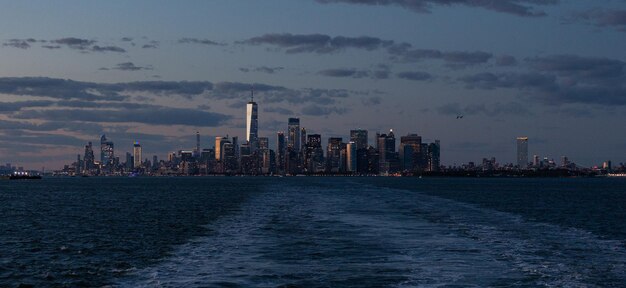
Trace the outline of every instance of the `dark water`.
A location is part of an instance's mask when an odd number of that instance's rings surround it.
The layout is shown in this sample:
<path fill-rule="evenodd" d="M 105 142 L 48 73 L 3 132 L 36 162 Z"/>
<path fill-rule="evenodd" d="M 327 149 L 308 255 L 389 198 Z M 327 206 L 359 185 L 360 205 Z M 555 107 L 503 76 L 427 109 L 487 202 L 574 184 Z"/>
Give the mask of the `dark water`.
<path fill-rule="evenodd" d="M 391 178 L 260 178 L 80 178 L 0 182 L 0 287 L 16 287 L 22 283 L 41 287 L 417 287 L 511 287 L 623 287 L 626 280 L 626 179 L 423 179 Z"/>

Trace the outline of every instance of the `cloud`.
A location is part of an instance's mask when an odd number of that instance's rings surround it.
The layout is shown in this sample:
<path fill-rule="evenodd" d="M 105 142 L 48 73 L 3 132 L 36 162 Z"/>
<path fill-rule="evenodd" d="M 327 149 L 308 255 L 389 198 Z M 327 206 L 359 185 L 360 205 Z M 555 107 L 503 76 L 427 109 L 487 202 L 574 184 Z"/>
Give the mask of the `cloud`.
<path fill-rule="evenodd" d="M 626 79 L 625 62 L 604 58 L 584 57 L 573 55 L 553 55 L 549 56 L 525 59 L 525 63 L 531 71 L 522 73 L 481 73 L 465 76 L 458 79 L 469 88 L 491 89 L 500 88 L 510 88 L 525 91 L 527 96 L 551 105 L 560 105 L 569 103 L 590 104 L 606 106 L 619 105 L 626 105 Z"/>
<path fill-rule="evenodd" d="M 489 90 L 499 88 L 516 88 L 521 89 L 532 88 L 536 88 L 547 91 L 556 89 L 556 77 L 539 73 L 502 73 L 496 74 L 488 72 L 484 72 L 462 77 L 458 79 L 466 84 L 467 88 L 472 89 L 477 88 Z"/>
<path fill-rule="evenodd" d="M 444 61 L 448 67 L 455 68 L 463 68 L 467 66 L 482 64 L 486 63 L 494 56 L 490 53 L 481 51 L 466 52 L 468 51 L 443 51 L 432 49 L 414 49 L 412 45 L 408 43 L 402 43 L 400 44 L 396 44 L 388 48 L 388 51 L 393 57 L 397 61 L 408 63 L 421 61 L 427 59 L 436 59 Z"/>
<path fill-rule="evenodd" d="M 70 48 L 80 50 L 86 50 L 92 45 L 96 43 L 96 41 L 95 40 L 91 40 L 72 37 L 68 37 L 49 41 L 52 43 L 69 46 L 68 47 Z"/>
<path fill-rule="evenodd" d="M 527 17 L 537 17 L 547 15 L 544 11 L 539 10 L 534 6 L 552 5 L 557 4 L 559 0 L 499 0 L 495 1 L 491 0 L 315 0 L 320 3 L 340 3 L 379 6 L 398 6 L 419 13 L 429 13 L 433 6 L 445 6 L 460 5 L 485 9 L 493 11 Z"/>
<path fill-rule="evenodd" d="M 130 62 L 123 62 L 125 63 L 120 63 L 116 65 L 113 69 L 125 71 L 132 71 L 149 70 L 153 70 L 153 67 L 151 66 L 144 67 L 140 66 L 136 66 L 134 63 Z"/>
<path fill-rule="evenodd" d="M 502 55 L 497 57 L 496 58 L 496 65 L 499 66 L 516 66 L 517 64 L 517 60 L 515 57 L 508 55 Z"/>
<path fill-rule="evenodd" d="M 503 115 L 519 115 L 523 116 L 532 114 L 525 105 L 518 102 L 502 103 L 498 103 L 489 105 L 483 104 L 471 104 L 463 107 L 458 103 L 450 103 L 436 108 L 437 112 L 444 115 L 480 115 L 480 114 L 491 117 Z"/>
<path fill-rule="evenodd" d="M 127 99 L 128 97 L 119 94 L 105 84 L 101 84 L 43 77 L 6 77 L 0 79 L 0 94 L 21 95 L 44 97 L 59 99 L 105 100 L 116 101 L 122 101 Z"/>
<path fill-rule="evenodd" d="M 56 147 L 59 146 L 70 146 L 75 147 L 81 145 L 84 141 L 76 137 L 67 135 L 41 132 L 42 131 L 34 132 L 16 129 L 14 130 L 5 130 L 4 135 L 0 135 L 0 142 L 19 143 L 23 145 L 52 145 Z M 15 150 L 24 151 L 17 146 Z"/>
<path fill-rule="evenodd" d="M 290 110 L 285 108 L 279 107 L 265 107 L 263 111 L 266 112 L 271 113 L 275 113 L 283 115 L 293 115 L 294 113 Z"/>
<path fill-rule="evenodd" d="M 589 24 L 601 27 L 613 27 L 619 29 L 617 31 L 626 32 L 626 10 L 615 10 L 601 9 L 597 8 L 575 13 L 565 21 L 572 22 L 580 22 Z"/>
<path fill-rule="evenodd" d="M 388 79 L 390 75 L 390 67 L 386 65 L 377 65 L 371 69 L 340 68 L 322 70 L 317 74 L 329 77 L 346 78 L 353 78 L 357 79 L 359 78 L 382 79 Z"/>
<path fill-rule="evenodd" d="M 308 105 L 302 108 L 301 111 L 302 114 L 312 116 L 324 116 L 332 114 L 343 114 L 349 111 L 345 108 L 331 107 L 325 107 L 313 104 L 312 105 Z"/>
<path fill-rule="evenodd" d="M 286 53 L 292 54 L 297 53 L 311 53 L 326 54 L 348 49 L 348 48 L 361 49 L 369 51 L 376 50 L 382 47 L 386 47 L 392 45 L 394 41 L 387 41 L 374 37 L 363 36 L 359 37 L 347 37 L 341 36 L 333 37 L 322 34 L 293 34 L 285 33 L 283 34 L 267 34 L 257 37 L 251 38 L 247 40 L 238 42 L 239 44 L 258 45 L 270 45 L 285 49 Z"/>
<path fill-rule="evenodd" d="M 94 45 L 91 49 L 91 51 L 98 52 L 110 52 L 125 53 L 126 51 L 126 50 L 120 47 L 114 46 L 102 46 Z"/>
<path fill-rule="evenodd" d="M 98 101 L 94 104 L 113 106 L 112 102 L 122 102 L 126 105 L 133 105 L 127 101 L 134 92 L 141 93 L 132 97 L 139 96 L 179 97 L 189 98 L 202 96 L 211 99 L 247 99 L 254 86 L 255 97 L 266 103 L 287 103 L 301 105 L 312 103 L 319 105 L 333 105 L 340 99 L 348 97 L 356 92 L 340 89 L 318 89 L 312 88 L 294 89 L 258 83 L 224 82 L 213 83 L 206 81 L 145 81 L 121 83 L 104 83 L 82 82 L 70 80 L 40 77 L 25 77 L 21 78 L 0 78 L 0 94 L 41 97 L 65 100 Z"/>
<path fill-rule="evenodd" d="M 361 101 L 365 106 L 371 106 L 378 105 L 382 103 L 382 99 L 378 96 L 371 96 L 373 97 L 362 98 Z"/>
<path fill-rule="evenodd" d="M 5 102 L 0 102 L 0 113 L 5 112 L 13 112 L 18 111 L 25 108 L 36 107 L 48 107 L 53 105 L 57 102 L 46 100 L 32 100 L 30 101 Z"/>
<path fill-rule="evenodd" d="M 403 79 L 417 81 L 421 81 L 430 80 L 434 77 L 432 75 L 426 72 L 421 72 L 417 71 L 419 72 L 403 72 L 397 73 L 397 77 Z"/>
<path fill-rule="evenodd" d="M 125 42 L 132 42 L 133 40 L 133 38 L 131 37 L 122 37 L 120 40 L 120 41 Z"/>
<path fill-rule="evenodd" d="M 222 114 L 192 109 L 174 108 L 159 106 L 153 106 L 136 109 L 102 110 L 88 109 L 60 109 L 38 110 L 27 110 L 16 112 L 13 117 L 19 119 L 36 119 L 54 121 L 73 121 L 103 123 L 124 123 L 131 122 L 155 125 L 200 125 L 213 127 L 219 125 L 230 118 L 230 116 Z"/>
<path fill-rule="evenodd" d="M 23 121 L 16 121 L 0 120 L 0 126 L 4 131 L 11 130 L 18 130 L 41 131 L 48 132 L 60 130 L 65 131 L 88 133 L 97 133 L 102 132 L 104 128 L 101 124 L 93 123 L 65 122 L 51 121 L 39 123 L 34 123 Z"/>
<path fill-rule="evenodd" d="M 143 45 L 142 46 L 143 49 L 155 49 L 159 47 L 160 43 L 161 42 L 153 40 L 148 43 Z"/>
<path fill-rule="evenodd" d="M 338 68 L 340 69 L 329 69 L 318 72 L 318 74 L 325 76 L 332 77 L 347 78 L 345 77 L 354 78 L 363 78 L 371 76 L 369 71 L 353 69 L 344 69 Z"/>
<path fill-rule="evenodd" d="M 62 47 L 58 45 L 43 45 L 40 47 L 47 49 L 53 50 L 55 49 L 59 49 Z"/>
<path fill-rule="evenodd" d="M 571 77 L 578 77 L 588 79 L 592 78 L 596 79 L 601 78 L 612 78 L 624 76 L 625 68 L 625 63 L 621 61 L 605 58 L 584 57 L 573 55 L 553 55 L 551 56 L 530 58 L 525 60 L 536 70 L 546 72 L 554 72 L 560 76 Z"/>
<path fill-rule="evenodd" d="M 182 38 L 178 40 L 178 43 L 185 44 L 197 44 L 213 46 L 225 46 L 226 44 L 216 42 L 208 39 L 190 38 Z"/>
<path fill-rule="evenodd" d="M 276 67 L 258 66 L 260 67 L 248 68 L 239 68 L 239 70 L 246 73 L 249 72 L 259 72 L 269 74 L 273 74 L 284 69 L 284 67 Z"/>
<path fill-rule="evenodd" d="M 4 42 L 2 46 L 9 47 L 10 47 L 22 49 L 26 49 L 30 48 L 32 43 L 37 42 L 37 40 L 30 38 L 28 39 L 10 39 Z"/>

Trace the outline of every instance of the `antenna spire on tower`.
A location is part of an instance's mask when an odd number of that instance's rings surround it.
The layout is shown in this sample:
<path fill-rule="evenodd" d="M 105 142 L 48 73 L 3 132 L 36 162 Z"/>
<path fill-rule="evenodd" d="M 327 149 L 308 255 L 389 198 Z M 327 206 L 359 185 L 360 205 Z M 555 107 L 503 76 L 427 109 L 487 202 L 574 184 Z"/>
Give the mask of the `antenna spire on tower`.
<path fill-rule="evenodd" d="M 251 102 L 254 102 L 254 85 L 251 85 Z"/>

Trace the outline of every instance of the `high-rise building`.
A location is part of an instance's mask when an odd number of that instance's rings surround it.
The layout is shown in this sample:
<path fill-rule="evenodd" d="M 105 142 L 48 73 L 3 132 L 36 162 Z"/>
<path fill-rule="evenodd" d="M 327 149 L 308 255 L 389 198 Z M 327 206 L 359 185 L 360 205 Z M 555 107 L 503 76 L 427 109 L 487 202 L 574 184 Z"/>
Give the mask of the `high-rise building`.
<path fill-rule="evenodd" d="M 280 173 L 284 172 L 285 164 L 285 151 L 286 147 L 285 144 L 285 137 L 284 132 L 280 131 L 278 132 L 277 132 L 276 153 L 277 170 Z"/>
<path fill-rule="evenodd" d="M 433 172 L 438 172 L 440 169 L 440 154 L 441 148 L 440 141 L 436 139 L 434 143 L 430 143 L 428 147 L 428 165 L 427 170 Z"/>
<path fill-rule="evenodd" d="M 352 173 L 357 172 L 357 147 L 358 145 L 354 142 L 350 141 L 346 146 L 346 162 L 347 164 L 346 171 Z"/>
<path fill-rule="evenodd" d="M 224 144 L 224 143 L 229 142 L 228 139 L 228 137 L 225 137 L 217 136 L 215 142 L 215 157 L 216 161 L 220 161 L 222 156 L 222 148 Z"/>
<path fill-rule="evenodd" d="M 288 121 L 288 143 L 287 147 L 292 149 L 291 150 L 298 153 L 301 151 L 301 140 L 300 119 L 298 118 L 289 118 Z"/>
<path fill-rule="evenodd" d="M 317 134 L 308 134 L 304 152 L 304 167 L 308 173 L 316 173 L 325 171 L 324 158 L 323 151 L 321 143 L 321 135 Z"/>
<path fill-rule="evenodd" d="M 256 102 L 254 102 L 254 95 L 252 90 L 251 99 L 247 104 L 246 123 L 246 141 L 251 144 L 250 146 L 253 151 L 258 147 L 258 106 Z"/>
<path fill-rule="evenodd" d="M 517 140 L 517 164 L 520 169 L 524 169 L 528 168 L 528 137 L 518 137 Z"/>
<path fill-rule="evenodd" d="M 417 134 L 409 134 L 405 136 L 401 136 L 400 144 L 399 157 L 400 157 L 401 167 L 404 171 L 415 172 L 425 169 L 426 164 L 423 160 L 426 152 L 421 150 L 422 142 L 422 137 Z"/>
<path fill-rule="evenodd" d="M 331 173 L 335 173 L 340 172 L 341 164 L 342 164 L 341 157 L 342 144 L 343 144 L 342 138 L 338 137 L 330 137 L 328 140 L 326 163 L 327 161 L 327 171 Z"/>
<path fill-rule="evenodd" d="M 259 149 L 269 149 L 269 138 L 267 137 L 259 137 Z"/>
<path fill-rule="evenodd" d="M 134 168 L 138 168 L 142 166 L 142 147 L 138 141 L 135 141 L 133 147 L 133 161 L 134 159 L 133 166 Z"/>
<path fill-rule="evenodd" d="M 355 143 L 357 151 L 359 149 L 367 149 L 368 147 L 368 131 L 366 130 L 361 129 L 357 129 L 355 130 L 351 130 L 350 133 L 350 141 Z"/>
<path fill-rule="evenodd" d="M 303 127 L 302 126 L 300 136 L 300 140 L 301 150 L 304 149 L 305 146 L 307 142 L 307 133 L 305 128 Z"/>
<path fill-rule="evenodd" d="M 377 134 L 377 140 L 379 159 L 379 166 L 380 164 L 379 173 L 392 173 L 396 172 L 399 168 L 400 164 L 398 155 L 395 150 L 395 137 L 392 128 L 388 134 Z"/>
<path fill-rule="evenodd" d="M 114 146 L 113 142 L 107 140 L 106 136 L 104 134 L 101 136 L 101 140 L 100 145 L 101 143 L 100 152 L 100 158 L 101 164 L 105 167 L 111 166 L 113 164 L 114 156 Z"/>
<path fill-rule="evenodd" d="M 83 159 L 84 163 L 83 168 L 83 172 L 86 174 L 90 173 L 94 168 L 95 164 L 95 158 L 94 156 L 92 142 L 88 142 L 88 143 L 85 147 L 84 155 Z"/>
<path fill-rule="evenodd" d="M 196 133 L 196 147 L 194 151 L 194 156 L 199 157 L 201 151 L 200 146 L 200 134 L 198 130 Z"/>

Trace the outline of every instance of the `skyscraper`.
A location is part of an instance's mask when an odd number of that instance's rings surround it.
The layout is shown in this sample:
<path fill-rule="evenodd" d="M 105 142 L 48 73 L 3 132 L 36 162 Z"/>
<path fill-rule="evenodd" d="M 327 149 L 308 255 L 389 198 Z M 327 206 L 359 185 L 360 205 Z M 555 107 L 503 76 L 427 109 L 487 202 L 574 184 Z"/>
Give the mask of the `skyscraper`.
<path fill-rule="evenodd" d="M 377 134 L 377 142 L 379 157 L 379 167 L 380 165 L 379 173 L 392 173 L 399 169 L 399 158 L 396 152 L 395 147 L 395 138 L 392 128 L 388 134 Z"/>
<path fill-rule="evenodd" d="M 528 168 L 528 137 L 518 137 L 517 140 L 517 164 L 520 169 L 524 169 Z"/>
<path fill-rule="evenodd" d="M 109 166 L 113 164 L 114 156 L 114 146 L 113 142 L 107 140 L 106 136 L 104 134 L 101 136 L 101 140 L 100 145 L 101 143 L 100 152 L 100 158 L 101 164 L 105 167 Z"/>
<path fill-rule="evenodd" d="M 216 161 L 218 161 L 222 160 L 222 156 L 223 152 L 222 150 L 225 143 L 230 143 L 230 141 L 228 141 L 228 137 L 224 137 L 218 136 L 216 137 L 215 148 L 215 157 Z M 233 149 L 234 151 L 234 147 L 233 145 Z"/>
<path fill-rule="evenodd" d="M 328 139 L 327 152 L 327 172 L 335 173 L 340 172 L 341 164 L 341 154 L 342 146 L 343 142 L 341 137 L 331 137 Z"/>
<path fill-rule="evenodd" d="M 357 151 L 359 149 L 367 149 L 368 145 L 368 130 L 357 129 L 355 130 L 351 130 L 350 133 L 350 141 L 355 143 Z"/>
<path fill-rule="evenodd" d="M 88 143 L 85 147 L 84 158 L 83 156 L 84 166 L 83 164 L 84 173 L 87 174 L 94 168 L 95 161 L 95 157 L 94 156 L 92 142 L 88 142 Z"/>
<path fill-rule="evenodd" d="M 142 163 L 142 147 L 137 140 L 136 142 L 135 140 L 133 147 L 133 166 L 134 168 L 138 168 L 141 167 Z"/>
<path fill-rule="evenodd" d="M 307 133 L 305 128 L 303 126 L 300 131 L 301 131 L 300 136 L 301 142 L 300 140 L 301 150 L 304 150 L 305 147 L 307 142 Z"/>
<path fill-rule="evenodd" d="M 426 163 L 423 163 L 426 155 L 424 155 L 426 151 L 422 151 L 421 147 L 422 145 L 422 137 L 417 134 L 409 134 L 405 136 L 401 136 L 399 153 L 400 155 L 401 166 L 404 171 L 415 172 L 419 170 L 425 169 Z"/>
<path fill-rule="evenodd" d="M 307 136 L 306 146 L 305 144 L 304 149 L 304 167 L 307 173 L 314 173 L 323 172 L 325 169 L 324 161 L 324 157 L 323 153 L 321 135 L 317 134 L 311 134 Z"/>
<path fill-rule="evenodd" d="M 356 143 L 351 141 L 346 146 L 346 162 L 347 166 L 346 168 L 347 172 L 353 173 L 357 171 L 357 145 Z"/>
<path fill-rule="evenodd" d="M 278 132 L 277 133 L 276 152 L 276 156 L 277 166 L 278 172 L 283 172 L 285 167 L 285 137 L 284 132 L 280 131 Z"/>
<path fill-rule="evenodd" d="M 294 151 L 298 153 L 301 151 L 301 137 L 300 132 L 301 134 L 300 125 L 300 119 L 298 118 L 289 118 L 288 121 L 288 143 L 287 147 Z"/>
<path fill-rule="evenodd" d="M 246 140 L 250 143 L 250 147 L 254 150 L 254 149 L 258 148 L 258 106 L 256 102 L 254 102 L 254 98 L 253 91 L 251 93 L 251 98 L 250 103 L 249 101 L 247 105 L 246 122 Z"/>
<path fill-rule="evenodd" d="M 269 151 L 269 141 L 268 137 L 259 137 L 259 149 L 268 149 Z"/>
<path fill-rule="evenodd" d="M 201 151 L 200 146 L 200 135 L 198 130 L 196 133 L 196 148 L 194 152 L 195 156 L 198 157 Z"/>
<path fill-rule="evenodd" d="M 440 157 L 441 145 L 439 140 L 435 140 L 435 142 L 428 145 L 428 171 L 434 172 L 438 172 L 440 168 Z"/>

